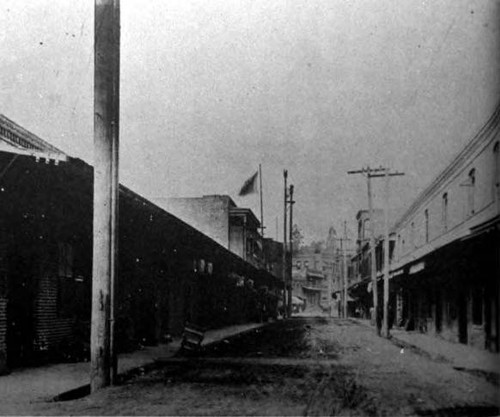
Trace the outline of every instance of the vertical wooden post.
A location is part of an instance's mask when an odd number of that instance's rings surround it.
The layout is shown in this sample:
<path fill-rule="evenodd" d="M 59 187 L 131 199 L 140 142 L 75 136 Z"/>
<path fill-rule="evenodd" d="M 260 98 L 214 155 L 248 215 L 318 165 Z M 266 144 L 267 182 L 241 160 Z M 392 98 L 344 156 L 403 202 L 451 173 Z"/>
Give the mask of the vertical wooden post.
<path fill-rule="evenodd" d="M 264 227 L 263 206 L 263 198 L 262 179 L 262 173 L 261 164 L 259 164 L 259 182 L 260 206 L 261 227 L 261 233 L 263 239 L 264 237 Z"/>
<path fill-rule="evenodd" d="M 344 313 L 343 311 L 344 318 L 348 318 L 348 287 L 347 264 L 347 230 L 346 221 L 344 221 L 344 240 L 346 243 L 343 250 L 342 254 L 343 258 L 343 265 L 344 287 Z"/>
<path fill-rule="evenodd" d="M 382 336 L 389 338 L 389 320 L 388 315 L 389 311 L 388 307 L 389 303 L 389 277 L 390 267 L 389 263 L 390 261 L 389 252 L 390 248 L 389 235 L 389 213 L 388 215 L 389 207 L 389 170 L 388 167 L 385 171 L 385 199 L 384 222 L 384 236 L 385 234 L 384 243 L 384 284 L 383 313 L 383 317 Z"/>
<path fill-rule="evenodd" d="M 292 238 L 293 232 L 293 206 L 294 202 L 293 200 L 294 186 L 290 184 L 289 191 L 289 195 L 290 193 L 289 200 L 290 211 L 289 226 L 289 245 L 290 249 L 289 249 L 288 272 L 288 298 L 287 302 L 288 312 L 288 316 L 291 317 L 292 313 L 292 270 L 293 248 L 293 242 Z"/>
<path fill-rule="evenodd" d="M 114 325 L 113 321 L 114 284 L 116 265 L 116 238 L 118 191 L 119 109 L 120 13 L 119 0 L 95 0 L 94 91 L 94 207 L 93 230 L 93 268 L 92 291 L 91 344 L 91 366 L 90 375 L 92 392 L 110 384 L 112 376 L 111 367 L 114 361 L 114 340 L 112 336 Z"/>
<path fill-rule="evenodd" d="M 283 237 L 284 235 L 283 242 L 283 257 L 282 262 L 284 291 L 283 294 L 283 307 L 284 315 L 286 315 L 287 307 L 287 174 L 287 170 L 283 170 L 284 184 L 284 210 Z"/>
<path fill-rule="evenodd" d="M 375 236 L 375 223 L 372 196 L 370 168 L 368 166 L 367 171 L 368 202 L 369 206 L 370 236 L 371 262 L 371 276 L 373 299 L 373 304 L 375 323 L 376 330 L 378 335 L 380 335 L 378 299 L 378 293 L 376 273 L 376 259 Z"/>
<path fill-rule="evenodd" d="M 343 238 L 340 238 L 340 256 L 341 268 L 339 272 L 341 279 L 339 284 L 340 288 L 339 294 L 340 296 L 341 310 L 339 311 L 339 315 L 343 318 L 345 318 L 344 311 L 345 298 L 344 285 L 345 282 L 343 265 L 344 259 Z"/>
<path fill-rule="evenodd" d="M 348 171 L 348 174 L 357 174 L 361 173 L 366 175 L 367 179 L 368 191 L 369 215 L 371 228 L 370 244 L 371 250 L 371 277 L 373 296 L 373 302 L 376 330 L 378 335 L 381 336 L 381 319 L 378 307 L 378 291 L 376 275 L 376 259 L 375 236 L 375 225 L 373 209 L 371 185 L 371 177 L 386 177 L 386 190 L 385 229 L 386 237 L 384 245 L 387 244 L 387 248 L 389 247 L 388 226 L 388 218 L 389 176 L 399 176 L 404 175 L 404 173 L 398 172 L 390 173 L 388 168 L 384 168 L 382 167 L 373 169 L 368 168 L 355 171 Z M 385 302 L 388 301 L 389 258 L 386 258 L 385 266 L 384 283 L 384 323 L 388 318 L 387 310 L 385 312 Z M 385 256 L 389 256 L 389 249 L 385 249 Z M 377 174 L 377 172 L 383 172 L 383 174 Z"/>

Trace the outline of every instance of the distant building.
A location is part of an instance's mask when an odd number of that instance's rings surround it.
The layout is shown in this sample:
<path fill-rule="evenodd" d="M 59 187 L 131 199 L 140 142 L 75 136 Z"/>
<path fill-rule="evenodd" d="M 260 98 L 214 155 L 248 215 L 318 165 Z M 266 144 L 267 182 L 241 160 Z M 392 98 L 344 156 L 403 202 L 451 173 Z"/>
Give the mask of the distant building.
<path fill-rule="evenodd" d="M 356 218 L 358 230 L 358 234 L 356 242 L 358 251 L 368 243 L 369 243 L 371 236 L 371 231 L 372 223 L 370 220 L 370 215 L 369 210 L 361 210 L 357 212 Z M 374 229 L 374 234 L 376 238 L 380 237 L 383 233 L 384 229 L 384 221 L 383 210 L 379 209 L 373 209 L 374 223 L 373 221 Z"/>
<path fill-rule="evenodd" d="M 283 280 L 283 243 L 276 241 L 271 238 L 264 238 L 263 242 L 264 244 L 264 249 L 266 270 L 269 272 L 279 280 Z"/>
<path fill-rule="evenodd" d="M 352 299 L 352 304 L 348 314 L 370 319 L 370 309 L 373 305 L 373 299 L 371 277 L 371 260 L 372 256 L 370 243 L 372 222 L 370 222 L 370 215 L 369 210 L 362 209 L 356 215 L 356 219 L 358 227 L 358 233 L 356 241 L 356 252 L 350 259 L 351 263 L 348 272 L 349 294 Z M 374 217 L 373 225 L 375 233 L 376 274 L 379 280 L 383 269 L 384 225 L 384 211 L 381 209 L 373 209 Z M 401 213 L 401 209 L 390 209 L 390 218 L 395 218 Z M 391 251 L 395 243 L 390 242 Z M 379 305 L 382 305 L 380 300 Z"/>
<path fill-rule="evenodd" d="M 330 228 L 326 244 L 314 244 L 302 247 L 293 255 L 292 274 L 292 291 L 293 295 L 305 300 L 308 306 L 316 306 L 325 309 L 330 308 L 330 302 L 335 283 L 337 280 L 338 268 L 336 252 L 336 239 L 335 228 Z"/>
<path fill-rule="evenodd" d="M 262 237 L 259 232 L 260 222 L 250 209 L 237 207 L 233 200 L 228 195 L 207 195 L 202 197 L 174 198 L 157 198 L 152 200 L 158 205 L 211 238 L 235 254 L 258 268 L 265 268 L 265 263 Z"/>

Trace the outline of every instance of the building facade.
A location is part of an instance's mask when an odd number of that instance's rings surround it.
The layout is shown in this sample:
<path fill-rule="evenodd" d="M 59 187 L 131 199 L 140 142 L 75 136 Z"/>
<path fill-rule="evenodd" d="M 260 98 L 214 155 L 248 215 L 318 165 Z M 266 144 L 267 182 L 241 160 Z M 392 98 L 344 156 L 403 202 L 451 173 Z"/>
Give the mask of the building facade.
<path fill-rule="evenodd" d="M 305 300 L 308 307 L 316 307 L 326 311 L 332 309 L 332 294 L 336 292 L 336 287 L 340 281 L 338 276 L 341 272 L 339 268 L 339 260 L 337 250 L 337 241 L 335 229 L 331 227 L 325 243 L 313 244 L 301 247 L 293 254 L 292 275 L 292 294 L 300 299 Z"/>
<path fill-rule="evenodd" d="M 259 232 L 260 222 L 250 209 L 237 207 L 233 200 L 228 195 L 208 195 L 201 197 L 173 198 L 159 198 L 153 199 L 157 204 L 177 217 L 213 239 L 220 244 L 246 261 L 258 268 L 265 268 L 265 263 L 262 237 Z"/>
<path fill-rule="evenodd" d="M 89 359 L 92 268 L 93 168 L 83 161 L 68 156 L 1 115 L 0 120 L 0 192 L 3 202 L 0 206 L 0 374 L 11 368 L 49 361 Z M 272 275 L 254 266 L 196 229 L 139 195 L 120 185 L 116 295 L 116 344 L 122 351 L 162 341 L 167 334 L 181 334 L 187 320 L 206 327 L 214 327 L 260 319 L 264 304 L 268 313 L 275 298 L 259 290 L 263 288 L 271 290 L 275 281 Z"/>
<path fill-rule="evenodd" d="M 390 230 L 390 276 L 389 321 L 402 328 L 429 333 L 449 340 L 499 352 L 499 342 L 500 212 L 500 158 L 499 154 L 500 130 L 500 105 L 484 126 L 468 143 L 454 159 L 413 202 L 409 208 L 399 216 L 390 216 L 397 219 Z M 364 220 L 367 214 L 363 211 L 358 213 L 358 251 L 353 260 L 354 265 L 349 293 L 364 306 L 365 313 L 373 305 L 370 280 L 371 258 L 370 246 L 363 231 Z M 383 237 L 377 234 L 376 245 L 376 260 L 379 306 L 383 303 Z"/>
<path fill-rule="evenodd" d="M 381 262 L 383 258 L 380 252 L 383 248 L 383 230 L 384 220 L 383 216 L 384 212 L 380 209 L 373 209 L 374 221 L 370 221 L 369 210 L 361 210 L 356 214 L 357 230 L 357 235 L 355 253 L 350 259 L 351 263 L 348 273 L 348 278 L 349 294 L 352 299 L 352 303 L 349 309 L 349 315 L 352 315 L 364 318 L 371 318 L 371 312 L 370 310 L 373 305 L 373 300 L 371 276 L 371 269 L 372 255 L 370 239 L 371 239 L 371 227 L 374 226 L 374 232 L 376 248 L 376 267 L 377 275 L 380 275 L 382 268 Z"/>
<path fill-rule="evenodd" d="M 499 335 L 500 219 L 500 105 L 488 121 L 455 158 L 418 197 L 393 227 L 392 234 L 395 241 L 395 249 L 391 267 L 392 285 L 396 302 L 396 319 L 401 325 L 440 336 L 447 339 L 495 351 L 499 350 Z"/>
<path fill-rule="evenodd" d="M 263 238 L 264 248 L 265 268 L 268 272 L 272 274 L 275 278 L 281 281 L 283 280 L 283 243 L 275 240 L 271 238 Z"/>

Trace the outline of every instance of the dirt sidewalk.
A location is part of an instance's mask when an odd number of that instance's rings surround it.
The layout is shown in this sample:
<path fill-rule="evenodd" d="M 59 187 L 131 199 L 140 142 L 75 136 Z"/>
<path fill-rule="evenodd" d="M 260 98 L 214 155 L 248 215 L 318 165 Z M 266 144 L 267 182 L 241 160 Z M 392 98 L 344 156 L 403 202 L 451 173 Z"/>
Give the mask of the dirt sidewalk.
<path fill-rule="evenodd" d="M 224 343 L 212 343 L 196 358 L 177 357 L 128 380 L 122 385 L 108 388 L 83 398 L 64 402 L 24 404 L 24 408 L 11 409 L 10 414 L 53 415 L 297 415 L 416 416 L 489 416 L 498 414 L 500 402 L 497 385 L 482 376 L 457 370 L 448 362 L 436 360 L 418 350 L 401 347 L 391 341 L 377 336 L 372 328 L 347 320 L 320 317 L 285 320 L 226 339 Z"/>
<path fill-rule="evenodd" d="M 38 367 L 16 369 L 9 374 L 0 377 L 0 414 L 16 414 L 22 404 L 47 401 L 65 392 L 80 389 L 84 386 L 89 384 L 89 362 L 51 364 Z M 118 366 L 118 374 L 123 374 L 153 363 L 157 358 L 173 357 L 179 349 L 181 338 L 176 338 L 171 343 L 150 347 L 145 347 L 140 350 L 119 355 Z M 202 345 L 207 346 L 217 342 L 266 325 L 257 323 L 246 324 L 229 326 L 224 328 L 210 330 L 206 332 Z"/>

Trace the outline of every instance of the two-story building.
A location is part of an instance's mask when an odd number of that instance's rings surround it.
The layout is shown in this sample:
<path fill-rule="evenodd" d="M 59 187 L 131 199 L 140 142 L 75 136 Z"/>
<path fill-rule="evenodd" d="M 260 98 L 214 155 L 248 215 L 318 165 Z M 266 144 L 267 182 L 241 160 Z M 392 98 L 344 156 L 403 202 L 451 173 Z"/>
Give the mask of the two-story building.
<path fill-rule="evenodd" d="M 396 221 L 390 229 L 390 276 L 389 319 L 402 328 L 429 333 L 449 340 L 480 347 L 495 351 L 499 350 L 500 209 L 500 126 L 500 105 L 487 122 L 450 163 L 413 202 L 409 208 L 400 215 L 391 215 Z M 373 305 L 371 275 L 371 254 L 369 236 L 366 232 L 368 211 L 363 210 L 357 213 L 358 227 L 358 248 L 354 258 L 349 291 L 363 311 L 363 315 L 368 317 L 368 308 Z M 383 300 L 382 284 L 384 269 L 383 237 L 380 226 L 384 211 L 376 210 L 375 214 L 376 246 L 376 265 L 379 306 Z"/>
<path fill-rule="evenodd" d="M 264 248 L 266 270 L 279 280 L 283 280 L 283 243 L 275 240 L 271 238 L 263 238 Z"/>
<path fill-rule="evenodd" d="M 499 328 L 500 226 L 500 104 L 480 131 L 475 135 L 453 160 L 414 201 L 393 227 L 392 234 L 395 240 L 395 249 L 391 267 L 391 286 L 397 301 L 397 321 L 410 329 L 416 329 L 438 335 L 450 340 L 481 347 L 494 351 L 499 351 Z"/>
<path fill-rule="evenodd" d="M 369 210 L 358 210 L 356 215 L 357 229 L 357 234 L 355 254 L 350 259 L 351 263 L 348 276 L 349 293 L 353 300 L 353 305 L 350 313 L 363 318 L 370 318 L 370 309 L 373 305 L 373 301 L 371 271 L 372 253 L 370 244 L 371 234 L 371 228 L 374 227 L 374 231 L 376 252 L 376 271 L 379 276 L 382 269 L 383 249 L 384 211 L 381 209 L 373 209 L 373 222 L 370 221 L 370 215 Z M 381 291 L 379 291 L 379 296 L 381 295 Z"/>
<path fill-rule="evenodd" d="M 202 197 L 172 198 L 153 198 L 154 202 L 180 219 L 194 227 L 246 261 L 258 268 L 265 269 L 265 263 L 263 239 L 259 232 L 260 222 L 250 209 L 237 207 L 234 201 L 228 195 L 207 195 Z"/>

